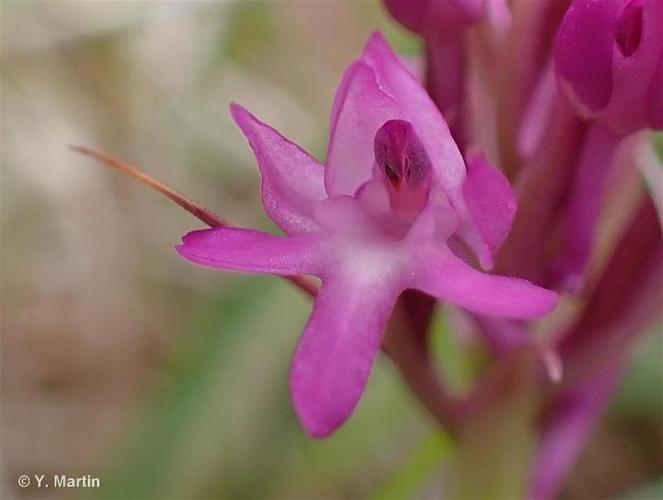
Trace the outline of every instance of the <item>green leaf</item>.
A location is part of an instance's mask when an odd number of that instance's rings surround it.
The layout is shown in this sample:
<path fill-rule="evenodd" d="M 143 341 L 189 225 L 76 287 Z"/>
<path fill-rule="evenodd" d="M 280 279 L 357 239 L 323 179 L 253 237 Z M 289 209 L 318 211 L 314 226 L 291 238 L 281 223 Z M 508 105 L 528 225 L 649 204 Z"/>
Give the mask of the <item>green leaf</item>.
<path fill-rule="evenodd" d="M 202 298 L 197 310 L 193 312 L 193 322 L 183 338 L 168 372 L 168 382 L 154 386 L 154 395 L 143 417 L 136 425 L 125 445 L 103 477 L 99 498 L 161 498 L 173 495 L 173 478 L 179 477 L 188 468 L 180 466 L 181 456 L 189 456 L 190 446 L 200 435 L 200 416 L 208 410 L 211 400 L 218 396 L 213 392 L 219 388 L 219 371 L 231 359 L 238 340 L 246 329 L 246 320 L 256 313 L 265 301 L 267 286 L 258 287 L 252 279 L 207 299 Z M 217 426 L 227 426 L 223 415 L 215 412 Z"/>

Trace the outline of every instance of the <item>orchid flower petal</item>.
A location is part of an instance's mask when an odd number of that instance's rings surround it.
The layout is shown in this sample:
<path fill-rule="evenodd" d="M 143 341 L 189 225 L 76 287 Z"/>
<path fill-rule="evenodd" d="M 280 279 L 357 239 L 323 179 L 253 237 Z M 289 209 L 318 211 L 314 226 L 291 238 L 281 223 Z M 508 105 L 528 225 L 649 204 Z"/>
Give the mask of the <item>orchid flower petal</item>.
<path fill-rule="evenodd" d="M 177 252 L 186 259 L 206 267 L 260 274 L 264 273 L 282 275 L 316 274 L 320 270 L 321 251 L 321 238 L 317 236 L 307 236 L 279 237 L 253 230 L 236 228 L 216 228 L 189 232 L 184 236 L 181 244 L 176 247 Z"/>
<path fill-rule="evenodd" d="M 347 98 L 349 88 L 361 66 L 360 64 L 352 64 L 345 72 L 339 85 L 335 93 L 334 99 L 330 113 L 330 118 L 329 122 L 330 130 L 329 134 L 330 138 L 334 136 L 337 125 L 340 112 Z M 357 84 L 355 83 L 352 89 L 356 89 Z"/>
<path fill-rule="evenodd" d="M 288 234 L 301 234 L 319 228 L 312 217 L 313 206 L 326 196 L 324 188 L 324 170 L 320 164 L 298 146 L 286 139 L 274 129 L 261 122 L 245 109 L 234 103 L 231 107 L 232 116 L 247 138 L 259 164 L 262 176 L 262 199 L 266 212 L 276 225 Z"/>
<path fill-rule="evenodd" d="M 448 126 L 439 110 L 428 94 L 415 78 L 398 59 L 380 33 L 374 33 L 366 44 L 362 58 L 364 62 L 374 69 L 380 88 L 392 98 L 400 108 L 404 119 L 411 123 L 418 137 L 431 160 L 436 177 L 447 193 L 453 205 L 462 212 L 464 205 L 461 192 L 465 174 L 465 166 L 461 155 L 451 136 Z"/>
<path fill-rule="evenodd" d="M 543 316 L 552 310 L 557 305 L 558 297 L 556 293 L 537 286 L 523 279 L 485 274 L 473 268 L 451 253 L 448 249 L 443 251 L 432 248 L 421 248 L 417 257 L 418 265 L 409 277 L 409 286 L 425 292 L 441 300 L 447 301 L 473 312 L 492 316 L 525 319 Z"/>
<path fill-rule="evenodd" d="M 332 276 L 328 279 L 324 279 L 311 316 L 296 351 L 291 370 L 291 393 L 296 411 L 306 431 L 313 437 L 322 438 L 332 433 L 350 417 L 363 392 L 382 339 L 386 324 L 400 289 L 390 285 L 379 285 L 372 282 L 359 282 L 352 276 Z"/>
<path fill-rule="evenodd" d="M 373 139 L 378 129 L 388 120 L 401 118 L 401 112 L 393 99 L 380 89 L 373 69 L 363 62 L 356 62 L 347 71 L 337 96 L 332 113 L 332 126 L 324 180 L 327 192 L 330 196 L 345 195 L 354 195 L 359 187 L 371 178 L 374 161 Z"/>
<path fill-rule="evenodd" d="M 468 173 L 463 188 L 463 192 L 470 217 L 475 226 L 478 230 L 481 242 L 485 247 L 486 256 L 483 249 L 474 249 L 482 262 L 482 267 L 488 268 L 502 244 L 508 235 L 517 210 L 516 197 L 506 177 L 494 167 L 487 162 L 483 156 L 476 156 L 467 163 Z"/>

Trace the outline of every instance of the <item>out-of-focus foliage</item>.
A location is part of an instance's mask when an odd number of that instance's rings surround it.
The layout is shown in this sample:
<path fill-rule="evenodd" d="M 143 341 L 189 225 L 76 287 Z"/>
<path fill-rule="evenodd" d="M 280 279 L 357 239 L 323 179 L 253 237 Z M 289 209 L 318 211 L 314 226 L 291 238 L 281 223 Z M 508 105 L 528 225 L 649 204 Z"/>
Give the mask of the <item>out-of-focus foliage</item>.
<path fill-rule="evenodd" d="M 321 158 L 325 153 L 328 114 L 336 84 L 372 29 L 381 29 L 401 54 L 417 56 L 420 44 L 391 21 L 376 1 L 244 2 L 196 2 L 4 2 L 2 6 L 2 340 L 2 498 L 57 498 L 81 495 L 80 491 L 17 489 L 16 478 L 22 474 L 92 474 L 101 477 L 101 491 L 83 491 L 85 497 L 142 498 L 439 498 L 445 490 L 445 462 L 452 453 L 467 453 L 472 461 L 477 450 L 455 450 L 408 394 L 390 363 L 381 358 L 363 401 L 352 420 L 329 441 L 312 441 L 299 429 L 288 401 L 287 374 L 291 352 L 308 314 L 309 301 L 284 282 L 268 277 L 244 277 L 198 269 L 180 260 L 172 249 L 184 232 L 201 224 L 154 194 L 66 149 L 71 142 L 101 148 L 136 164 L 238 224 L 272 230 L 259 205 L 259 178 L 250 151 L 230 120 L 227 105 L 239 101 Z M 598 433 L 567 494 L 580 499 L 590 486 L 614 495 L 661 472 L 660 454 L 650 448 L 661 439 L 660 362 L 660 334 L 645 339 L 608 421 Z M 441 312 L 435 327 L 436 352 L 455 388 L 462 391 L 472 371 L 480 368 L 480 349 L 473 365 L 457 356 L 463 337 L 457 337 Z M 519 429 L 502 429 L 508 454 Z M 597 475 L 609 454 L 608 466 L 627 473 Z M 625 498 L 647 498 L 660 484 Z"/>

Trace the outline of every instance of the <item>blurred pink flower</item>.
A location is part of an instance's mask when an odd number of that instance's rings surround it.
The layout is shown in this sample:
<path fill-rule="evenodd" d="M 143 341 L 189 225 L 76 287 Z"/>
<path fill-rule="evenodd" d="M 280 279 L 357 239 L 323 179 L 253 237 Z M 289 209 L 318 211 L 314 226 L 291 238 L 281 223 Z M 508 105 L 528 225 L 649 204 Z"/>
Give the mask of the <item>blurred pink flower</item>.
<path fill-rule="evenodd" d="M 591 252 L 596 224 L 602 205 L 606 182 L 612 170 L 616 153 L 625 136 L 645 128 L 663 129 L 663 2 L 659 0 L 610 0 L 591 2 L 576 0 L 568 9 L 559 31 L 555 51 L 555 65 L 559 86 L 579 114 L 592 123 L 582 152 L 579 156 L 570 197 L 562 258 L 556 264 L 556 279 L 565 287 L 578 292 L 584 286 L 584 271 Z"/>
<path fill-rule="evenodd" d="M 268 215 L 288 236 L 279 237 L 247 229 L 219 228 L 190 232 L 176 249 L 186 259 L 211 268 L 283 275 L 316 275 L 323 283 L 293 360 L 290 383 L 295 409 L 308 434 L 322 438 L 334 432 L 351 414 L 363 392 L 395 301 L 405 289 L 416 289 L 479 314 L 511 318 L 533 318 L 546 314 L 557 304 L 557 294 L 520 279 L 485 274 L 468 265 L 469 247 L 485 269 L 491 267 L 494 255 L 508 233 L 515 213 L 515 199 L 507 180 L 480 156 L 469 162 L 468 170 L 441 114 L 424 89 L 394 55 L 379 33 L 371 36 L 360 59 L 349 67 L 338 89 L 332 111 L 328 154 L 325 169 L 312 157 L 236 104 L 231 107 L 232 115 L 248 139 L 261 168 L 263 204 Z"/>
<path fill-rule="evenodd" d="M 606 266 L 609 270 L 595 288 L 581 317 L 561 335 L 555 346 L 564 362 L 565 378 L 557 387 L 549 387 L 540 424 L 541 439 L 533 472 L 531 497 L 539 500 L 555 498 L 583 448 L 618 387 L 630 355 L 634 343 L 647 325 L 660 313 L 663 300 L 663 289 L 660 285 L 663 268 L 663 247 L 661 243 L 661 228 L 657 213 L 651 199 L 645 198 L 631 217 L 625 233 Z"/>
<path fill-rule="evenodd" d="M 609 128 L 616 134 L 621 136 L 645 128 L 663 128 L 663 29 L 663 3 L 659 0 L 608 0 L 588 2 L 575 0 L 569 8 L 559 31 L 555 51 L 555 66 L 560 87 L 583 117 L 594 120 Z"/>

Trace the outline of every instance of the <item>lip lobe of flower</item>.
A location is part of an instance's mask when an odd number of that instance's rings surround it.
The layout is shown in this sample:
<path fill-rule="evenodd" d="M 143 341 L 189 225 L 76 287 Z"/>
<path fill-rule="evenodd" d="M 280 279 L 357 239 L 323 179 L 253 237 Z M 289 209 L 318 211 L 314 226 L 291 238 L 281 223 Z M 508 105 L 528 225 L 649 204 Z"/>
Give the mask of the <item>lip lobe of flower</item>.
<path fill-rule="evenodd" d="M 404 120 L 389 120 L 377 131 L 374 141 L 374 148 L 377 173 L 386 183 L 392 208 L 399 209 L 418 211 L 425 205 L 431 182 L 425 182 L 430 179 L 431 163 L 427 153 L 415 133 L 411 124 Z"/>
<path fill-rule="evenodd" d="M 619 18 L 617 25 L 616 42 L 620 50 L 625 57 L 630 57 L 639 47 L 642 37 L 643 15 L 643 0 L 632 0 L 624 9 Z"/>

